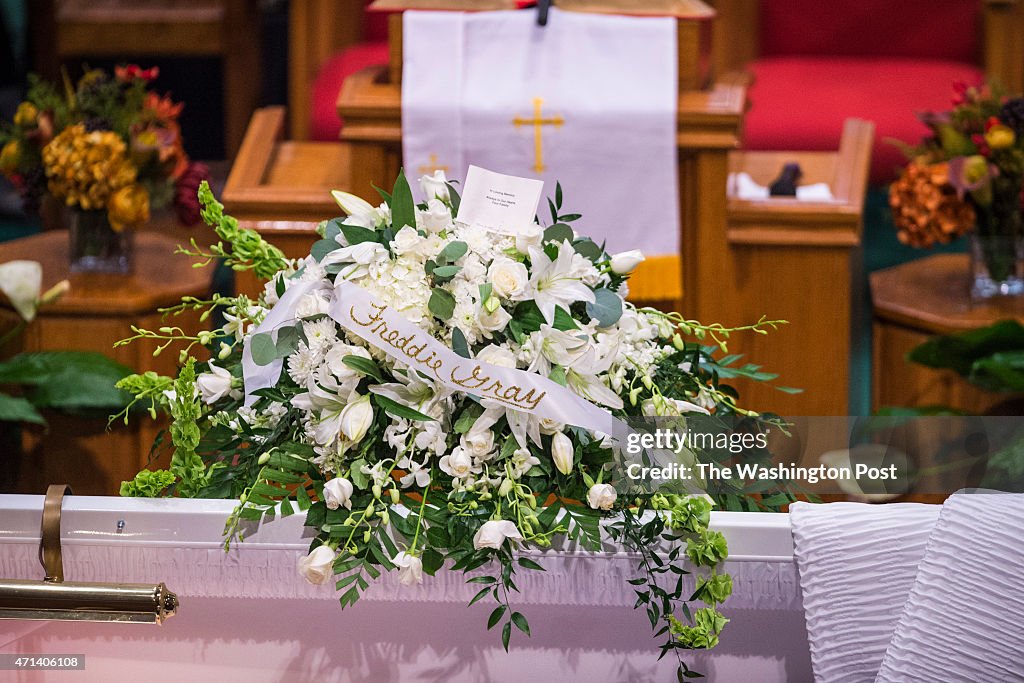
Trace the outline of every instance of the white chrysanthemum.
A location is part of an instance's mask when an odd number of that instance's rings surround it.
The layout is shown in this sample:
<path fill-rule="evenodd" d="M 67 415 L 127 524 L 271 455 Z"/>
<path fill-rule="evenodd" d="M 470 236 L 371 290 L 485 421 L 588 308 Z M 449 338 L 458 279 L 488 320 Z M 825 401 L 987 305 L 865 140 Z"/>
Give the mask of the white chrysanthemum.
<path fill-rule="evenodd" d="M 305 343 L 299 342 L 298 346 L 295 352 L 288 356 L 287 363 L 287 371 L 289 375 L 300 387 L 306 386 L 309 382 L 320 363 L 320 354 L 310 349 Z"/>
<path fill-rule="evenodd" d="M 337 341 L 337 325 L 329 316 L 315 321 L 307 321 L 303 322 L 303 332 L 308 344 L 309 348 L 317 354 L 322 355 Z"/>

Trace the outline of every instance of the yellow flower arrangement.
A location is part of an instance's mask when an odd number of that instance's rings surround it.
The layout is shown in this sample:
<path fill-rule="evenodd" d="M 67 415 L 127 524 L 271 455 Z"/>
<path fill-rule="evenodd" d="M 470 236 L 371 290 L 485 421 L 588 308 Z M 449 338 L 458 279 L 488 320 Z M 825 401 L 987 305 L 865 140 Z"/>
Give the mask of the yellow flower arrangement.
<path fill-rule="evenodd" d="M 76 206 L 86 211 L 107 209 L 112 197 L 121 190 L 135 188 L 119 200 L 113 216 L 122 227 L 136 224 L 134 217 L 143 212 L 133 209 L 143 203 L 138 194 L 146 190 L 136 185 L 137 169 L 128 159 L 126 143 L 113 131 L 87 131 L 84 125 L 76 124 L 65 129 L 43 148 L 42 155 L 50 192 L 69 206 Z M 145 198 L 145 213 L 148 217 L 148 194 Z M 133 220 L 123 220 L 127 216 Z"/>
<path fill-rule="evenodd" d="M 150 215 L 150 204 L 148 192 L 141 186 L 136 183 L 119 189 L 111 195 L 107 208 L 108 216 L 111 226 L 115 231 L 120 232 L 126 228 L 136 228 L 148 222 Z"/>

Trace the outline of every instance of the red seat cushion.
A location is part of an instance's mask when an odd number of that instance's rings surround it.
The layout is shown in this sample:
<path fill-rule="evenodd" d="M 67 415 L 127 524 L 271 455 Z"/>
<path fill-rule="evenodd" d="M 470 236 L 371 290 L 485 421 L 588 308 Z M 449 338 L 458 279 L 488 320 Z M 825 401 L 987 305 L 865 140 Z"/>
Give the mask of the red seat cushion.
<path fill-rule="evenodd" d="M 347 77 L 367 67 L 387 64 L 389 60 L 388 42 L 372 42 L 359 44 L 341 51 L 333 56 L 322 65 L 312 86 L 312 109 L 311 138 L 315 140 L 337 140 L 341 129 L 342 123 L 337 114 L 336 102 L 342 85 Z"/>
<path fill-rule="evenodd" d="M 861 118 L 875 122 L 875 143 L 872 158 L 871 183 L 882 184 L 891 181 L 905 161 L 902 151 L 885 140 L 895 139 L 916 145 L 927 130 L 915 117 L 918 112 L 949 109 L 953 95 L 952 84 L 958 80 L 973 85 L 983 82 L 983 73 L 972 65 L 959 62 L 934 60 L 803 57 L 777 57 L 758 60 L 751 66 L 755 80 L 749 92 L 751 107 L 745 122 L 744 147 L 756 150 L 838 150 L 844 119 Z"/>

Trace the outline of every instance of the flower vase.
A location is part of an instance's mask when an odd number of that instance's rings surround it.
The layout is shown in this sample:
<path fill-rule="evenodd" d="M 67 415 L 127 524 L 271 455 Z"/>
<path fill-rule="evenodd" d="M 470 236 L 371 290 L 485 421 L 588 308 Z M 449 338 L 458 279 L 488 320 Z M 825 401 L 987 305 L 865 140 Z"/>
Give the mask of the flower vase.
<path fill-rule="evenodd" d="M 128 274 L 132 268 L 133 230 L 114 231 L 105 210 L 84 210 L 72 208 L 69 213 L 69 231 L 70 243 L 69 247 L 70 269 L 73 273 L 89 272 L 121 274 Z"/>

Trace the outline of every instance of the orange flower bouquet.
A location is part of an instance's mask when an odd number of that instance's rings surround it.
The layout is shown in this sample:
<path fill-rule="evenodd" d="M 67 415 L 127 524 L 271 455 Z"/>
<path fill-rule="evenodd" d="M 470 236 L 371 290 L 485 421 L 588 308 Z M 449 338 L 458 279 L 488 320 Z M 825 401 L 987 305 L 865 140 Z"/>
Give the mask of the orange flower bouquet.
<path fill-rule="evenodd" d="M 150 211 L 173 204 L 183 224 L 198 222 L 197 187 L 209 173 L 204 165 L 190 161 L 184 149 L 178 119 L 183 105 L 148 90 L 158 71 L 132 65 L 115 69 L 113 76 L 101 70 L 89 70 L 75 85 L 65 76 L 62 89 L 31 76 L 28 95 L 18 108 L 13 120 L 0 128 L 0 169 L 20 190 L 27 210 L 37 210 L 43 197 L 49 195 L 70 209 L 68 220 L 70 230 L 72 270 L 124 272 L 130 269 L 131 232 L 150 220 Z"/>

